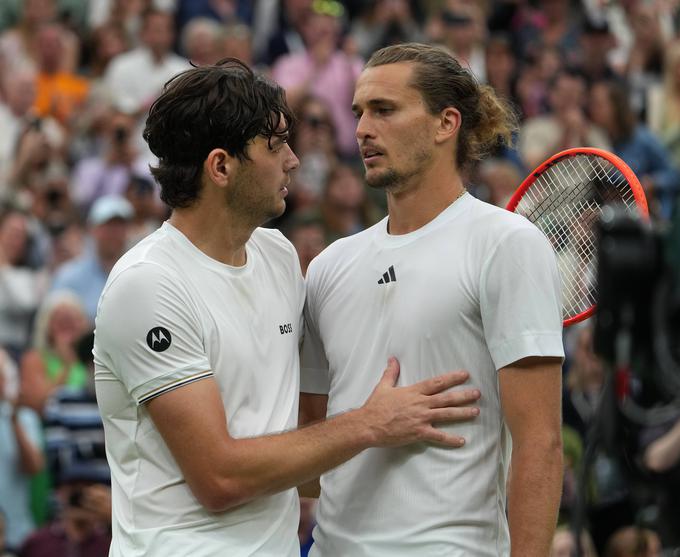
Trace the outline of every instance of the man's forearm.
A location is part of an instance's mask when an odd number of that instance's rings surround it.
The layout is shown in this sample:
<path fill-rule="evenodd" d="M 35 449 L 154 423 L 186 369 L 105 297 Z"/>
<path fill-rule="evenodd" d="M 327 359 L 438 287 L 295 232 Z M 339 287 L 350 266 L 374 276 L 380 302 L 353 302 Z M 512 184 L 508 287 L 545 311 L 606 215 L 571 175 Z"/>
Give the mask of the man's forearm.
<path fill-rule="evenodd" d="M 561 495 L 563 470 L 561 444 L 558 439 L 535 443 L 529 446 L 513 448 L 512 464 L 509 485 L 508 512 L 511 540 L 511 557 L 545 557 L 549 554 L 551 542 L 555 528 Z"/>

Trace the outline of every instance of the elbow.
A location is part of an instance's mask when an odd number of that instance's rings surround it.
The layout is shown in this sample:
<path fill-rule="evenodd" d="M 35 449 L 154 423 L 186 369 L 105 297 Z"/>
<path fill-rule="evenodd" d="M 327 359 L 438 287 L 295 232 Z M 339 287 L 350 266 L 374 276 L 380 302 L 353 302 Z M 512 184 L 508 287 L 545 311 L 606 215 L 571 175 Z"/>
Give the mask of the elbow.
<path fill-rule="evenodd" d="M 208 511 L 212 513 L 216 513 L 223 512 L 243 504 L 253 499 L 255 494 L 248 490 L 242 481 L 230 478 L 210 482 L 192 489 L 193 493 L 200 504 Z"/>

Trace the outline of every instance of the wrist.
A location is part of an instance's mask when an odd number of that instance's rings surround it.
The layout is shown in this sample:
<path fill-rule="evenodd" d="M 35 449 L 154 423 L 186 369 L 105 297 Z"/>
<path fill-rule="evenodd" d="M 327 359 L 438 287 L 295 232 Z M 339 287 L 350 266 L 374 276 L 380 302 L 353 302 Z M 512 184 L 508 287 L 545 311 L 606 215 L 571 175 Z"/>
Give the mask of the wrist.
<path fill-rule="evenodd" d="M 362 407 L 348 411 L 344 415 L 349 422 L 348 427 L 357 441 L 358 447 L 361 450 L 379 445 L 379 437 L 377 429 L 374 427 L 373 422 L 370 418 L 370 411 L 363 406 Z"/>

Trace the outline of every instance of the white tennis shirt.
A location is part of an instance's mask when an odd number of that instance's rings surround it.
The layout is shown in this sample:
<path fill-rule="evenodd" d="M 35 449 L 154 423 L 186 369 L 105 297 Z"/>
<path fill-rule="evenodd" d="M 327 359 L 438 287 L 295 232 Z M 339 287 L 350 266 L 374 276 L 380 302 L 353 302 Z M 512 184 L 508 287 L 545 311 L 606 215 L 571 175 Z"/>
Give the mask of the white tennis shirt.
<path fill-rule="evenodd" d="M 238 438 L 258 436 L 296 427 L 299 386 L 299 351 L 305 290 L 295 249 L 277 230 L 257 229 L 246 245 L 247 263 L 242 267 L 229 267 L 205 255 L 171 224 L 167 223 L 133 248 L 113 268 L 99 303 L 94 346 L 96 393 L 105 428 L 107 455 L 112 472 L 113 524 L 112 557 L 179 557 L 228 556 L 298 557 L 298 497 L 293 489 L 219 513 L 207 512 L 194 497 L 176 463 L 149 416 L 144 403 L 154 397 L 212 375 L 219 385 L 231 436 Z"/>
<path fill-rule="evenodd" d="M 401 556 L 494 557 L 509 555 L 509 533 L 505 514 L 507 473 L 512 444 L 500 408 L 497 370 L 527 356 L 563 356 L 560 287 L 553 249 L 539 230 L 522 217 L 482 202 L 466 193 L 428 224 L 409 234 L 394 236 L 387 234 L 387 219 L 357 235 L 335 242 L 311 263 L 307 276 L 306 334 L 303 351 L 302 391 L 329 394 L 328 415 L 362 406 L 379 379 L 389 356 L 396 356 L 401 366 L 400 385 L 412 384 L 448 370 L 465 369 L 472 375 L 467 385 L 481 389 L 480 414 L 474 421 L 439 426 L 464 436 L 467 444 L 461 449 L 446 449 L 422 443 L 402 448 L 371 448 L 323 476 L 313 557 L 397 557 Z"/>

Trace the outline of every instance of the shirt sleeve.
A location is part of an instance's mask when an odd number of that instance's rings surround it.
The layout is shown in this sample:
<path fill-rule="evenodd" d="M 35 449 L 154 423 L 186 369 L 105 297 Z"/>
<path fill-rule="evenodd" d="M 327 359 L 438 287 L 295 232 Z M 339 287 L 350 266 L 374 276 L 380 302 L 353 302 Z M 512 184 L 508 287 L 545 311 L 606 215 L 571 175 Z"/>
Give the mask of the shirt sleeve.
<path fill-rule="evenodd" d="M 318 329 L 316 308 L 318 307 L 315 284 L 316 274 L 310 265 L 306 281 L 306 288 L 307 292 L 304 312 L 305 330 L 302 352 L 301 377 L 300 388 L 301 392 L 316 394 L 328 394 L 330 386 L 329 367 L 324 348 Z"/>
<path fill-rule="evenodd" d="M 105 290 L 100 301 L 96 323 L 94 354 L 96 367 L 110 370 L 123 384 L 137 404 L 142 404 L 162 394 L 207 377 L 213 374 L 204 346 L 202 328 L 197 309 L 183 283 L 157 264 L 143 263 L 129 268 L 116 277 Z"/>
<path fill-rule="evenodd" d="M 501 240 L 482 269 L 480 298 L 482 319 L 487 344 L 497 370 L 524 358 L 532 356 L 564 357 L 562 341 L 562 309 L 560 280 L 554 252 L 546 237 L 532 225 L 515 229 Z"/>

